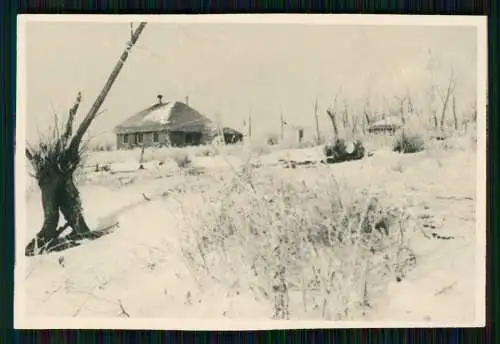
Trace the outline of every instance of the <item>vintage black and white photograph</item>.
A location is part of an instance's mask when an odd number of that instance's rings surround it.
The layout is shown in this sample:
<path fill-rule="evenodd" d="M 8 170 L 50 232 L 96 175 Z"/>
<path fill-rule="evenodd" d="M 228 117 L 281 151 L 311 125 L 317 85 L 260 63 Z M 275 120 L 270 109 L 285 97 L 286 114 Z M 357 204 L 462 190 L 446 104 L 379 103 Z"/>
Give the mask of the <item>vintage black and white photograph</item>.
<path fill-rule="evenodd" d="M 296 15 L 259 15 L 135 16 L 23 15 L 18 17 L 16 160 L 16 211 L 15 328 L 257 329 L 274 328 L 485 326 L 487 37 L 485 17 L 438 16 Z"/>

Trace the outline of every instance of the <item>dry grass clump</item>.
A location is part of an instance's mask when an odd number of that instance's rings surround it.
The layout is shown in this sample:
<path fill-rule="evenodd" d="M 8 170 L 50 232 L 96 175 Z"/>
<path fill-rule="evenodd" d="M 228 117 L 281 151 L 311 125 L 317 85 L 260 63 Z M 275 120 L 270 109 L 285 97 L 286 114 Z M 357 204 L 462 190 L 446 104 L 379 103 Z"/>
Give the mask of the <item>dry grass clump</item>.
<path fill-rule="evenodd" d="M 203 147 L 205 148 L 200 151 L 200 155 L 204 157 L 208 157 L 212 156 L 217 155 L 218 151 L 217 150 L 207 146 L 208 147 Z"/>
<path fill-rule="evenodd" d="M 170 157 L 174 160 L 178 167 L 183 168 L 185 168 L 190 166 L 192 162 L 192 160 L 187 152 L 179 151 L 177 151 L 172 153 Z"/>
<path fill-rule="evenodd" d="M 425 150 L 425 140 L 421 134 L 416 131 L 401 130 L 401 131 L 397 133 L 395 137 L 393 142 L 392 149 L 394 152 L 405 153 L 416 153 Z"/>
<path fill-rule="evenodd" d="M 256 178 L 248 167 L 230 182 L 212 199 L 205 200 L 206 207 L 196 216 L 190 216 L 189 232 L 181 245 L 185 257 L 192 271 L 206 284 L 215 283 L 229 292 L 251 292 L 257 300 L 268 302 L 274 310 L 273 318 L 308 318 L 338 320 L 352 319 L 376 304 L 377 298 L 390 280 L 403 277 L 405 265 L 401 258 L 401 251 L 405 250 L 403 236 L 406 224 L 399 211 L 388 206 L 377 196 L 340 188 L 331 177 L 318 181 L 299 180 L 292 182 L 274 177 Z"/>
<path fill-rule="evenodd" d="M 426 142 L 426 150 L 430 150 L 451 151 L 468 151 L 470 150 L 475 151 L 477 144 L 476 132 L 451 132 L 441 136 L 439 140 L 434 137 L 434 138 Z"/>
<path fill-rule="evenodd" d="M 335 140 L 329 143 L 324 146 L 324 153 L 326 156 L 328 162 L 333 163 L 354 160 L 358 160 L 363 158 L 365 154 L 365 149 L 361 140 L 358 139 L 351 141 L 346 140 L 342 138 L 336 138 Z"/>

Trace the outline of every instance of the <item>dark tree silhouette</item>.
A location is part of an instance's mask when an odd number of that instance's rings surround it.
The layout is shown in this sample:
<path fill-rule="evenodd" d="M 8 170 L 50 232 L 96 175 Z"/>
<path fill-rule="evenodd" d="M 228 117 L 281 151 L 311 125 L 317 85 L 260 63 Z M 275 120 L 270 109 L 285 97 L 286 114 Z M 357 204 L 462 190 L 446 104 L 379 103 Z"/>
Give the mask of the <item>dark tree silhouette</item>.
<path fill-rule="evenodd" d="M 97 116 L 100 108 L 127 59 L 132 48 L 141 34 L 147 23 L 142 22 L 131 34 L 131 38 L 120 58 L 99 95 L 86 116 L 73 133 L 73 123 L 82 99 L 80 91 L 75 101 L 69 112 L 69 116 L 61 134 L 57 123 L 52 135 L 42 141 L 35 146 L 26 148 L 26 156 L 33 166 L 38 184 L 41 190 L 41 198 L 44 215 L 44 221 L 41 229 L 24 249 L 27 256 L 58 250 L 76 245 L 77 240 L 83 238 L 95 238 L 102 236 L 104 232 L 91 231 L 84 218 L 80 195 L 74 180 L 74 173 L 81 161 L 85 146 L 81 141 L 93 121 Z M 68 228 L 72 228 L 71 233 L 62 241 L 59 236 Z M 58 229 L 60 213 L 65 217 L 66 224 Z"/>

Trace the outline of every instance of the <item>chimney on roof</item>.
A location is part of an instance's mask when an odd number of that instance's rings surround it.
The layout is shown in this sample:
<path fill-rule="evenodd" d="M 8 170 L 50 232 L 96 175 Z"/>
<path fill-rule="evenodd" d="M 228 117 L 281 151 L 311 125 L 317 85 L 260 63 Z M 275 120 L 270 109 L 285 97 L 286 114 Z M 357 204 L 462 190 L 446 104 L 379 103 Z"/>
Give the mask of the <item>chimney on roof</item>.
<path fill-rule="evenodd" d="M 185 104 L 188 105 L 189 105 L 189 96 L 186 96 L 185 99 Z"/>
<path fill-rule="evenodd" d="M 162 101 L 163 95 L 159 94 L 160 95 L 157 95 L 159 105 L 160 104 L 162 104 Z"/>

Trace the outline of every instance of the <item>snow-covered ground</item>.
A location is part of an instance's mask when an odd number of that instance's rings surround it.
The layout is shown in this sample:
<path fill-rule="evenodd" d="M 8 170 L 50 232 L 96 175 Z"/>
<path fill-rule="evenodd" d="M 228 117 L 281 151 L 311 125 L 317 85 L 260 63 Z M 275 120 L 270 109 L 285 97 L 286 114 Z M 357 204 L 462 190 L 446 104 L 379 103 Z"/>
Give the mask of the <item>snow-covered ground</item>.
<path fill-rule="evenodd" d="M 223 252 L 231 258 L 208 256 L 207 271 L 197 270 L 186 247 L 196 234 L 217 221 L 218 211 L 231 200 L 235 209 L 245 203 L 246 189 L 229 187 L 237 175 L 241 181 L 248 158 L 232 154 L 209 156 L 191 154 L 191 164 L 183 169 L 165 156 L 161 165 L 151 159 L 145 169 L 129 172 L 122 166 L 121 173 L 89 172 L 79 178 L 86 219 L 93 229 L 118 220 L 119 228 L 110 235 L 63 252 L 27 258 L 24 283 L 17 282 L 18 293 L 24 293 L 26 310 L 17 309 L 29 316 L 58 317 L 204 318 L 251 318 L 270 319 L 273 313 L 273 301 L 252 289 L 255 283 L 241 251 L 255 249 L 266 243 L 235 242 Z M 408 243 L 416 256 L 416 264 L 401 282 L 381 276 L 373 285 L 377 288 L 369 297 L 370 306 L 362 313 L 352 313 L 338 320 L 461 323 L 472 323 L 476 317 L 476 232 L 486 230 L 476 227 L 476 153 L 466 145 L 462 147 L 435 147 L 420 153 L 403 155 L 381 148 L 371 157 L 359 161 L 311 167 L 285 168 L 275 165 L 279 159 L 307 160 L 321 158 L 321 148 L 275 151 L 252 158 L 263 165 L 251 171 L 251 182 L 264 196 L 276 194 L 276 188 L 283 183 L 310 186 L 318 185 L 318 206 L 324 203 L 323 192 L 333 180 L 354 195 L 363 190 L 379 195 L 387 205 L 400 209 L 414 220 L 406 230 Z M 34 186 L 27 194 L 27 240 L 40 229 L 43 217 L 39 191 Z M 303 294 L 290 290 L 290 319 L 321 319 L 321 313 L 305 307 Z M 445 236 L 453 236 L 452 241 L 425 237 L 433 232 Z M 127 163 L 126 153 L 120 152 L 123 156 L 118 162 Z M 110 152 L 110 157 L 101 163 L 114 163 Z M 303 207 L 315 206 L 313 199 Z M 128 162 L 135 167 L 137 157 Z M 352 275 L 344 281 L 357 281 Z M 227 214 L 236 214 L 236 210 L 228 209 Z M 91 163 L 99 163 L 97 154 Z M 332 301 L 332 308 L 342 303 Z M 252 211 L 263 205 L 248 207 Z M 349 292 L 343 302 L 349 303 Z M 339 308 L 332 313 L 341 313 Z"/>

